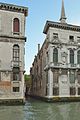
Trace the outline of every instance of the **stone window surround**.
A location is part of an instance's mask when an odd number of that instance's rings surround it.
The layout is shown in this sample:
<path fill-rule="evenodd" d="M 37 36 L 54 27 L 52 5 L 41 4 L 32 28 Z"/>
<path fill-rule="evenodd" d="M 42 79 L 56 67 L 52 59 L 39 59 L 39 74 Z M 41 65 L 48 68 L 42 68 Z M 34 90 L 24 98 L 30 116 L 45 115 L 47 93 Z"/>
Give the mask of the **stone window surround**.
<path fill-rule="evenodd" d="M 22 32 L 21 29 L 22 31 L 21 24 L 21 18 L 17 16 L 16 16 L 12 18 L 12 35 L 18 36 L 22 34 Z M 19 20 L 19 30 L 18 34 L 14 34 L 13 27 L 13 22 L 15 18 L 18 18 Z"/>

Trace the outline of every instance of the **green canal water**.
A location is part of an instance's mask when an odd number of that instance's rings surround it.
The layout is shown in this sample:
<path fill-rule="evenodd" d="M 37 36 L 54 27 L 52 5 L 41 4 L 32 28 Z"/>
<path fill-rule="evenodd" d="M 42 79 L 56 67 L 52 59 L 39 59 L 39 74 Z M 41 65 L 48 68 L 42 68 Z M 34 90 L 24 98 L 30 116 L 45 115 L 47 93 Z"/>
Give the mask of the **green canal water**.
<path fill-rule="evenodd" d="M 80 120 L 80 102 L 63 103 L 48 103 L 36 100 L 30 99 L 28 101 L 27 99 L 25 106 L 0 106 L 0 120 Z"/>

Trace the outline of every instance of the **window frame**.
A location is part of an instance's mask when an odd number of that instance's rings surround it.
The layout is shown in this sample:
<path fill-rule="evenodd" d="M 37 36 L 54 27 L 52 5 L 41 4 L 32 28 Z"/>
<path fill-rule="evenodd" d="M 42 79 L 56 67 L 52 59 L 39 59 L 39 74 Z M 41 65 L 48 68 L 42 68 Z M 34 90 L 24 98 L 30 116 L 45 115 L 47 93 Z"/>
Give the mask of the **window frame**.
<path fill-rule="evenodd" d="M 12 92 L 15 93 L 19 93 L 20 91 L 20 87 L 16 87 L 12 87 Z M 17 90 L 19 91 L 16 91 L 16 89 L 14 91 L 14 88 L 18 88 Z"/>
<path fill-rule="evenodd" d="M 77 76 L 78 84 L 80 84 L 80 71 L 77 71 Z"/>
<path fill-rule="evenodd" d="M 59 87 L 53 87 L 53 96 L 59 96 Z"/>
<path fill-rule="evenodd" d="M 75 82 L 75 71 L 70 71 L 69 74 L 69 80 L 71 84 L 74 84 Z"/>
<path fill-rule="evenodd" d="M 59 82 L 59 75 L 58 71 L 54 71 L 53 74 L 53 82 L 54 84 L 58 84 Z"/>
<path fill-rule="evenodd" d="M 74 64 L 74 50 L 72 49 L 70 49 L 70 64 Z"/>
<path fill-rule="evenodd" d="M 58 49 L 56 48 L 54 48 L 53 53 L 53 63 L 58 63 Z"/>
<path fill-rule="evenodd" d="M 80 87 L 78 87 L 78 95 L 80 95 Z"/>
<path fill-rule="evenodd" d="M 21 77 L 20 68 L 18 67 L 13 67 L 13 77 L 12 81 L 21 81 Z"/>
<path fill-rule="evenodd" d="M 13 20 L 13 34 L 19 35 L 20 33 L 20 22 L 19 18 L 15 17 Z"/>
<path fill-rule="evenodd" d="M 70 42 L 74 42 L 74 36 L 70 35 L 69 38 Z"/>
<path fill-rule="evenodd" d="M 80 50 L 78 50 L 77 53 L 77 64 L 80 64 Z"/>
<path fill-rule="evenodd" d="M 70 87 L 70 96 L 72 96 L 76 95 L 76 88 L 74 87 Z"/>
<path fill-rule="evenodd" d="M 19 62 L 20 60 L 20 48 L 18 44 L 14 44 L 16 45 L 13 45 L 13 61 L 15 62 Z"/>

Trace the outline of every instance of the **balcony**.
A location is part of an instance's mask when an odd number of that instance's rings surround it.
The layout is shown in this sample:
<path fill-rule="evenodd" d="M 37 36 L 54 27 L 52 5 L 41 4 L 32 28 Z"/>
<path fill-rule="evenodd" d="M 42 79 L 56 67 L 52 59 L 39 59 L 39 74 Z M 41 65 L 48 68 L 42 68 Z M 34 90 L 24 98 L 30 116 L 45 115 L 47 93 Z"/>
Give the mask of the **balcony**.
<path fill-rule="evenodd" d="M 80 64 L 77 64 L 77 68 L 80 69 Z"/>
<path fill-rule="evenodd" d="M 67 64 L 68 66 L 68 68 L 77 68 L 77 64 L 69 64 L 71 63 Z"/>
<path fill-rule="evenodd" d="M 55 63 L 51 62 L 50 64 L 46 64 L 46 67 L 45 65 L 44 70 L 45 70 L 49 68 L 61 68 L 62 66 L 62 64 L 60 63 Z"/>
<path fill-rule="evenodd" d="M 14 67 L 21 67 L 22 65 L 21 66 L 22 62 L 20 61 L 11 61 L 11 65 L 12 69 Z"/>
<path fill-rule="evenodd" d="M 59 68 L 63 65 L 60 63 L 50 63 L 50 67 Z"/>
<path fill-rule="evenodd" d="M 64 68 L 69 69 L 67 68 L 76 69 L 80 69 L 80 64 L 72 64 L 68 63 L 64 64 L 60 63 L 55 63 L 51 62 L 51 63 L 46 65 L 44 69 L 45 70 L 49 68 Z"/>

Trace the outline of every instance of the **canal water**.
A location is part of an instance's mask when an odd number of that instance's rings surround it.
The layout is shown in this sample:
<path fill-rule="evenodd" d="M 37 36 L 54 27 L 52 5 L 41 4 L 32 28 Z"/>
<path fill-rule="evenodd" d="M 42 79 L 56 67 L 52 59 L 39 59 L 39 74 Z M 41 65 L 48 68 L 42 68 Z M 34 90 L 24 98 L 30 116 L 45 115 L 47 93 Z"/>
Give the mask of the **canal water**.
<path fill-rule="evenodd" d="M 63 103 L 48 103 L 36 100 L 30 99 L 28 101 L 27 99 L 25 106 L 0 106 L 0 120 L 80 120 L 80 102 Z"/>

